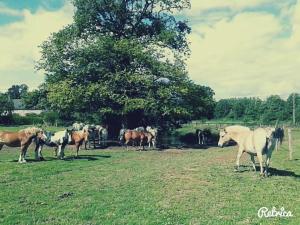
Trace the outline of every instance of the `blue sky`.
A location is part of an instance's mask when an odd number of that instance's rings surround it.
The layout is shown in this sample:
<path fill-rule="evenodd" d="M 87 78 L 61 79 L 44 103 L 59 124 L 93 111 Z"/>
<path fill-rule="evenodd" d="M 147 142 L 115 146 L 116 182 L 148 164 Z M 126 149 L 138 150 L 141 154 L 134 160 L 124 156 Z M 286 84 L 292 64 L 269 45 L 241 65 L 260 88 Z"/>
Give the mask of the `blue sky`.
<path fill-rule="evenodd" d="M 294 91 L 300 92 L 300 81 L 299 77 L 300 65 L 300 0 L 287 0 L 283 1 L 275 0 L 191 0 L 192 9 L 183 12 L 178 15 L 188 19 L 192 28 L 192 33 L 189 38 L 192 53 L 187 65 L 191 78 L 198 83 L 210 86 L 215 90 L 217 98 L 231 97 L 256 96 L 265 97 L 272 94 L 279 94 L 283 97 Z M 36 88 L 44 79 L 43 71 L 35 72 L 33 63 L 40 58 L 38 46 L 53 32 L 57 31 L 67 24 L 71 23 L 74 10 L 69 1 L 65 0 L 0 0 L 0 91 L 4 91 L 13 84 L 20 83 L 26 83 L 32 88 Z"/>
<path fill-rule="evenodd" d="M 35 13 L 39 9 L 44 9 L 48 11 L 54 11 L 58 10 L 65 5 L 65 0 L 0 0 L 0 4 L 3 8 L 7 8 L 12 10 L 21 11 L 25 9 L 29 10 L 31 13 Z M 21 21 L 23 18 L 22 14 L 17 14 L 13 15 L 6 13 L 1 12 L 3 13 L 0 13 L 0 25 L 3 25 L 19 21 Z"/>

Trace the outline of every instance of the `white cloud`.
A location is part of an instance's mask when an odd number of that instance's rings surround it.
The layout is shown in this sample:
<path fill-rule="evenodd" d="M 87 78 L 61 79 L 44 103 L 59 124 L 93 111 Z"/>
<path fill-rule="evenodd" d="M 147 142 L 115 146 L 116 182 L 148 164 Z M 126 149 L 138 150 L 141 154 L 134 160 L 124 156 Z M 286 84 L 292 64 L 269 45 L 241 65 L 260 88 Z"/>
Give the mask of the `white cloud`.
<path fill-rule="evenodd" d="M 11 9 L 4 6 L 4 5 L 3 3 L 2 5 L 0 1 L 0 16 L 2 13 L 2 15 L 15 16 L 23 16 L 23 12 L 19 10 Z"/>
<path fill-rule="evenodd" d="M 43 75 L 34 73 L 34 62 L 39 59 L 40 55 L 38 46 L 49 37 L 50 34 L 59 30 L 64 26 L 72 22 L 72 18 L 74 9 L 68 2 L 64 7 L 57 11 L 48 11 L 41 9 L 32 14 L 29 10 L 17 11 L 1 7 L 2 11 L 11 12 L 10 16 L 15 13 L 16 14 L 22 15 L 23 19 L 20 21 L 1 26 L 0 33 L 0 74 L 1 80 L 0 89 L 1 91 L 5 90 L 14 83 L 24 81 L 24 75 L 28 77 L 26 83 L 33 88 L 37 87 L 44 79 Z"/>
<path fill-rule="evenodd" d="M 224 8 L 230 9 L 236 11 L 236 10 L 240 10 L 244 8 L 249 7 L 257 6 L 263 4 L 269 3 L 272 0 L 191 0 L 191 10 L 187 11 L 188 14 L 191 15 L 200 13 L 204 11 L 213 9 Z"/>
<path fill-rule="evenodd" d="M 192 79 L 202 84 L 210 85 L 215 91 L 217 99 L 221 98 L 239 96 L 259 96 L 264 97 L 273 94 L 279 94 L 285 97 L 291 92 L 300 90 L 299 74 L 300 68 L 300 39 L 299 30 L 300 1 L 290 10 L 286 10 L 284 13 L 291 18 L 293 29 L 290 36 L 279 37 L 284 28 L 281 17 L 265 12 L 241 12 L 231 19 L 225 18 L 215 22 L 212 26 L 200 23 L 193 25 L 193 32 L 190 36 L 192 55 L 188 62 L 188 68 Z M 242 3 L 247 1 L 242 1 L 235 7 L 242 7 Z M 231 1 L 237 3 L 237 1 Z"/>

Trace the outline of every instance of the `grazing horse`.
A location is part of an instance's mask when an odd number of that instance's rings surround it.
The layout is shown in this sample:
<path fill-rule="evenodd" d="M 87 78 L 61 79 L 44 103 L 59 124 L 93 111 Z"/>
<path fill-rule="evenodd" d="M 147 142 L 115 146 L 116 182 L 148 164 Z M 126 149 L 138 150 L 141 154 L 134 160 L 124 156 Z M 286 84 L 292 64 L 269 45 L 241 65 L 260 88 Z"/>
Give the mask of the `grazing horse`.
<path fill-rule="evenodd" d="M 236 171 L 240 170 L 239 169 L 239 163 L 241 155 L 246 152 L 250 155 L 252 163 L 253 169 L 256 170 L 254 156 L 257 156 L 260 166 L 260 173 L 262 176 L 265 172 L 265 176 L 267 176 L 267 172 L 269 165 L 273 149 L 274 149 L 274 141 L 273 136 L 275 129 L 273 128 L 258 128 L 253 131 L 247 131 L 247 129 L 234 130 L 231 126 L 228 130 L 227 127 L 219 132 L 220 138 L 218 144 L 221 148 L 223 145 L 233 139 L 238 145 L 238 152 L 236 160 Z M 266 154 L 266 167 L 264 172 L 263 170 L 263 160 L 262 155 Z"/>
<path fill-rule="evenodd" d="M 84 143 L 82 142 L 88 142 L 89 134 L 90 133 L 86 130 L 82 130 L 80 131 L 75 131 L 71 132 L 71 141 L 67 144 L 75 145 L 76 149 L 76 157 L 78 157 L 78 153 L 82 144 Z"/>
<path fill-rule="evenodd" d="M 44 140 L 46 139 L 46 137 L 42 129 L 41 129 L 34 127 L 30 127 L 21 130 L 17 132 L 0 131 L 0 151 L 4 145 L 11 147 L 21 147 L 20 155 L 19 158 L 18 162 L 21 163 L 25 163 L 26 161 L 25 159 L 27 150 L 29 146 L 32 142 L 34 138 Z"/>
<path fill-rule="evenodd" d="M 59 131 L 52 134 L 51 132 L 46 133 L 47 138 L 45 141 L 41 142 L 38 143 L 36 149 L 36 159 L 39 160 L 43 160 L 42 151 L 44 144 L 50 147 L 54 147 L 55 156 L 59 158 L 59 159 L 63 159 L 64 157 L 64 150 L 67 144 L 71 141 L 71 137 L 70 132 L 69 130 L 62 130 L 64 131 Z"/>
<path fill-rule="evenodd" d="M 147 126 L 146 129 L 146 131 L 150 133 L 152 137 L 151 138 L 148 142 L 149 146 L 150 149 L 151 145 L 152 143 L 153 148 L 156 148 L 156 144 L 157 136 L 158 131 L 157 128 L 153 128 L 149 126 Z"/>

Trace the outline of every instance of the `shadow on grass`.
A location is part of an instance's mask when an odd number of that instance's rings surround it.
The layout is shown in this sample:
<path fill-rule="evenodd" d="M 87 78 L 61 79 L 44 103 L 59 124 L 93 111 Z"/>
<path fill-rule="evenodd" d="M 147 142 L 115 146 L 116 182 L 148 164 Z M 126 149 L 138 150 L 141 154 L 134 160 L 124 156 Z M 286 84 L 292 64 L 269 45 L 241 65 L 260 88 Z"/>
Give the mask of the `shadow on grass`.
<path fill-rule="evenodd" d="M 294 177 L 299 179 L 300 177 L 300 175 L 294 173 L 294 172 L 286 170 L 281 170 L 274 168 L 270 167 L 268 170 L 268 171 L 270 174 L 270 176 L 281 176 L 286 177 L 284 176 Z"/>
<path fill-rule="evenodd" d="M 69 156 L 64 158 L 65 161 L 81 160 L 85 160 L 92 161 L 99 160 L 99 158 L 111 158 L 111 156 L 109 155 L 79 155 L 78 157 L 74 156 Z"/>
<path fill-rule="evenodd" d="M 99 160 L 99 158 L 111 158 L 111 156 L 109 155 L 79 155 L 78 157 L 74 156 L 68 156 L 63 159 L 65 161 L 81 160 L 85 160 L 92 161 Z M 38 161 L 39 160 L 31 159 L 26 159 L 27 163 L 40 163 L 49 161 L 60 160 L 55 157 L 47 157 L 46 159 Z M 9 162 L 18 162 L 18 160 L 12 160 Z"/>
<path fill-rule="evenodd" d="M 299 179 L 300 177 L 300 175 L 294 173 L 294 172 L 286 170 L 282 170 L 270 167 L 269 166 L 268 171 L 269 175 L 267 176 L 275 176 L 290 177 L 294 177 Z M 239 173 L 250 172 L 248 171 L 255 172 L 252 170 L 252 166 L 250 166 L 240 165 Z M 258 166 L 256 166 L 256 172 L 260 171 L 260 167 Z"/>

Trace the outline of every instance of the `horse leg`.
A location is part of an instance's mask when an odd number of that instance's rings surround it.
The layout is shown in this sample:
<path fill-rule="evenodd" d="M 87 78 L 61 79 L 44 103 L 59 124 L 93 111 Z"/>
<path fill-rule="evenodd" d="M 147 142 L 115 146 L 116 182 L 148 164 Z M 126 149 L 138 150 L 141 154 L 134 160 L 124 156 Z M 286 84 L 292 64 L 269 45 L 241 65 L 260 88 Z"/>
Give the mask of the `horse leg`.
<path fill-rule="evenodd" d="M 40 146 L 38 143 L 35 148 L 35 160 L 39 160 L 39 150 Z"/>
<path fill-rule="evenodd" d="M 270 163 L 271 155 L 272 155 L 272 151 L 269 150 L 267 154 L 266 155 L 266 162 L 265 169 L 264 173 L 267 178 L 268 175 L 268 171 Z"/>
<path fill-rule="evenodd" d="M 5 144 L 0 144 L 0 150 L 2 150 L 2 149 L 4 145 Z"/>
<path fill-rule="evenodd" d="M 243 153 L 243 149 L 241 148 L 239 148 L 236 160 L 236 164 L 235 171 L 238 172 L 239 170 L 240 159 Z"/>
<path fill-rule="evenodd" d="M 128 146 L 129 140 L 126 140 L 124 144 L 126 145 L 126 149 L 128 152 Z"/>
<path fill-rule="evenodd" d="M 43 156 L 42 155 L 42 151 L 43 145 L 37 145 L 35 149 L 35 159 L 38 160 L 44 160 Z"/>
<path fill-rule="evenodd" d="M 252 163 L 253 171 L 257 171 L 256 170 L 255 162 L 254 155 L 250 155 L 250 156 Z"/>
<path fill-rule="evenodd" d="M 57 145 L 54 149 L 54 156 L 57 157 L 58 151 L 58 147 Z"/>
<path fill-rule="evenodd" d="M 42 152 L 43 146 L 41 145 L 38 150 L 38 156 L 41 161 L 45 160 L 44 159 L 43 154 L 42 156 Z"/>
<path fill-rule="evenodd" d="M 21 146 L 21 148 L 19 160 L 18 162 L 21 163 L 26 163 L 25 157 L 27 148 L 26 146 Z"/>
<path fill-rule="evenodd" d="M 59 145 L 58 148 L 58 153 L 56 149 L 56 155 L 58 159 L 62 159 L 62 145 Z"/>
<path fill-rule="evenodd" d="M 262 154 L 263 153 L 259 152 L 258 151 L 257 156 L 260 166 L 260 175 L 263 176 L 263 161 Z"/>
<path fill-rule="evenodd" d="M 80 146 L 80 144 L 78 142 L 76 145 L 76 158 L 77 158 L 79 154 L 78 154 Z"/>

